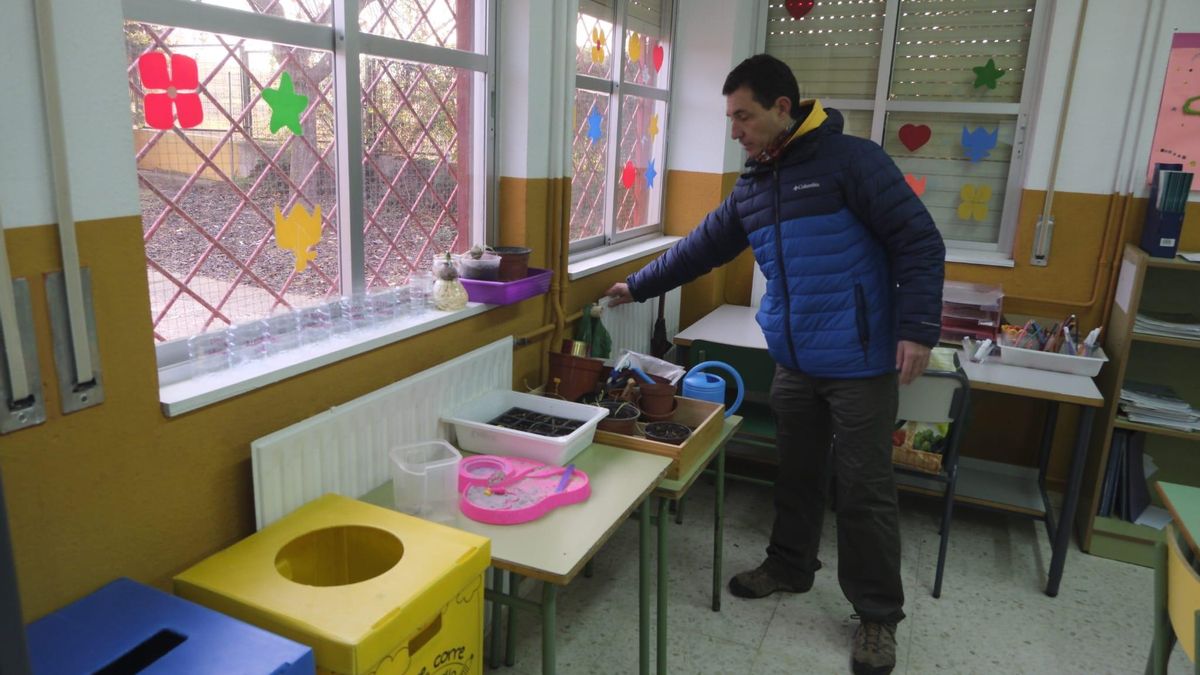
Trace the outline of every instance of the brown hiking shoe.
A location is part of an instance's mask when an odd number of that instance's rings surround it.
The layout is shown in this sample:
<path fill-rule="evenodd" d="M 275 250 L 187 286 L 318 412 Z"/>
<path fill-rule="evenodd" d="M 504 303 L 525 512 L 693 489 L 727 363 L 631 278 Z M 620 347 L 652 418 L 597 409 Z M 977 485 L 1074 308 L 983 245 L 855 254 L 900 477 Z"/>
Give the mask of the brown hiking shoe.
<path fill-rule="evenodd" d="M 854 675 L 886 675 L 892 672 L 896 658 L 896 643 L 895 636 L 897 624 L 862 620 L 853 638 L 852 667 Z"/>
<path fill-rule="evenodd" d="M 786 574 L 771 559 L 767 559 L 758 568 L 737 574 L 729 581 L 729 590 L 734 596 L 753 599 L 765 597 L 777 592 L 803 593 L 811 589 L 812 579 L 810 578 L 807 583 L 797 583 L 793 580 L 786 578 Z"/>

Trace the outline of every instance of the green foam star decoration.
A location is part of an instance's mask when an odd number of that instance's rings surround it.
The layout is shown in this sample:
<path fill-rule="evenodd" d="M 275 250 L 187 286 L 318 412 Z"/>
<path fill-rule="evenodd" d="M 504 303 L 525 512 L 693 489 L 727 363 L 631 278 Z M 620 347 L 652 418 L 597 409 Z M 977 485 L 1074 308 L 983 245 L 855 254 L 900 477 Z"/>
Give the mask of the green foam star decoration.
<path fill-rule="evenodd" d="M 269 128 L 273 134 L 285 126 L 296 135 L 302 135 L 303 131 L 301 126 L 300 117 L 307 105 L 308 97 L 294 93 L 291 75 L 285 71 L 281 76 L 278 89 L 263 88 L 262 96 L 272 110 Z"/>
<path fill-rule="evenodd" d="M 996 82 L 1006 71 L 997 69 L 993 59 L 989 59 L 986 65 L 972 68 L 976 76 L 974 84 L 975 88 L 986 86 L 992 90 L 996 90 Z"/>

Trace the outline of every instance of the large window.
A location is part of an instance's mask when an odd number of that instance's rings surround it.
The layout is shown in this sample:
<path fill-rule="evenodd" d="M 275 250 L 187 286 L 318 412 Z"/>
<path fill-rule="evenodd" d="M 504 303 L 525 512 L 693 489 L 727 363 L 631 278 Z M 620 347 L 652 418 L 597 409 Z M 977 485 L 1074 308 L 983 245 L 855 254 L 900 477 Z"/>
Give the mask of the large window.
<path fill-rule="evenodd" d="M 670 98 L 671 32 L 673 17 L 672 0 L 580 0 L 577 24 L 576 74 L 570 236 L 572 252 L 600 247 L 660 231 L 665 177 L 666 129 Z"/>
<path fill-rule="evenodd" d="M 817 0 L 809 3 L 777 2 L 767 2 L 765 37 L 766 51 L 787 62 L 795 72 L 804 98 L 820 98 L 825 106 L 839 109 L 845 117 L 845 132 L 881 143 L 927 206 L 950 247 L 1011 253 L 1024 167 L 1022 150 L 1034 92 L 1031 83 L 1044 21 L 1036 0 Z"/>
<path fill-rule="evenodd" d="M 126 34 L 132 117 L 155 337 L 161 343 L 407 282 L 414 272 L 429 270 L 434 254 L 463 251 L 483 239 L 490 158 L 488 93 L 492 71 L 487 38 L 489 0 L 125 0 Z"/>

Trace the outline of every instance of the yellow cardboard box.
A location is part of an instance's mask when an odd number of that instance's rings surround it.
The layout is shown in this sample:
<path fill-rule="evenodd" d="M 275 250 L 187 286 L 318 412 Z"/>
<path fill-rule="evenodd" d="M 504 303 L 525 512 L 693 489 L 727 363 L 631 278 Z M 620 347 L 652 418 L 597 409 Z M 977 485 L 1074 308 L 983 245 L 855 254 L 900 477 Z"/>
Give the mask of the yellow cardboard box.
<path fill-rule="evenodd" d="M 482 672 L 484 573 L 490 563 L 490 540 L 479 536 L 330 493 L 314 501 L 175 577 L 175 594 L 312 647 L 319 672 L 346 675 L 459 675 Z"/>

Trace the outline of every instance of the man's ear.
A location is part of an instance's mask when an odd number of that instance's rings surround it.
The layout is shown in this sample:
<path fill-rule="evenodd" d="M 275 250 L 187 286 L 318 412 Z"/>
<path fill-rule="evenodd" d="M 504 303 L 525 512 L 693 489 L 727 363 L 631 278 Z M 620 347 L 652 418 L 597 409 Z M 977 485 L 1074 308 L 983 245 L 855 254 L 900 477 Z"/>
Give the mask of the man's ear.
<path fill-rule="evenodd" d="M 791 117 L 791 110 L 792 106 L 790 98 L 786 96 L 781 96 L 776 99 L 775 104 L 784 114 L 787 117 Z"/>

